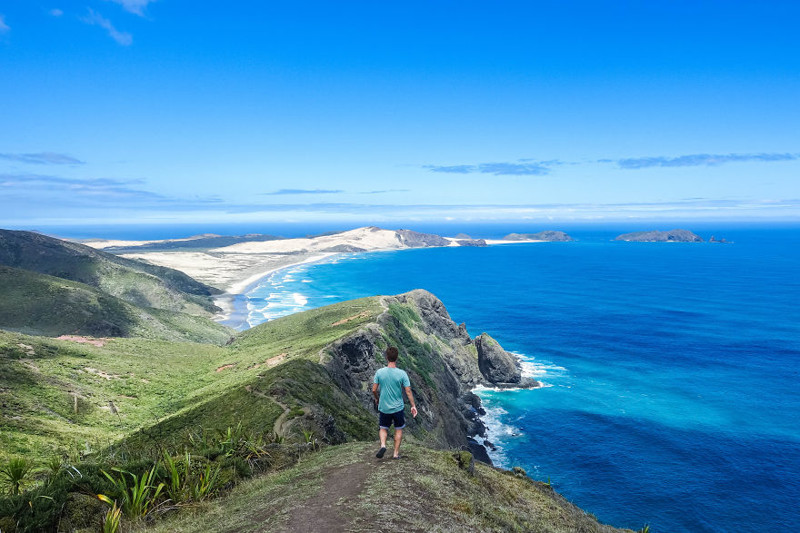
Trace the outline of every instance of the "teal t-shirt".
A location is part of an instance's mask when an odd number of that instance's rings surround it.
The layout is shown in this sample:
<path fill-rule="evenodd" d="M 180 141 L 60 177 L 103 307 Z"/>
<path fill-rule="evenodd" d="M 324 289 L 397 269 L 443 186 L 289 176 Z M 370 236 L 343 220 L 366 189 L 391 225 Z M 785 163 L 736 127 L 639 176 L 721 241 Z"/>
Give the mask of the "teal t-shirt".
<path fill-rule="evenodd" d="M 389 414 L 404 410 L 403 387 L 410 387 L 410 381 L 406 372 L 402 369 L 389 367 L 384 367 L 377 371 L 374 378 L 374 383 L 379 384 L 379 400 L 378 411 Z"/>

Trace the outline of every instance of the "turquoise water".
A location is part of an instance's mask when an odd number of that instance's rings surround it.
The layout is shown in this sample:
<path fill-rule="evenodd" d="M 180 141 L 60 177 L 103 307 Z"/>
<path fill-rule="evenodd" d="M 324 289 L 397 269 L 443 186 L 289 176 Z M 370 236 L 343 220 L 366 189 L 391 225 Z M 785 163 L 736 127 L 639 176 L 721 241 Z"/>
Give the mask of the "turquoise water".
<path fill-rule="evenodd" d="M 489 439 L 498 447 L 492 458 L 503 466 L 521 465 L 534 479 L 549 480 L 560 493 L 605 522 L 637 529 L 649 522 L 653 531 L 761 531 L 796 527 L 800 497 L 800 323 L 800 230 L 783 228 L 769 231 L 727 230 L 724 235 L 734 244 L 659 244 L 610 242 L 614 232 L 573 232 L 580 242 L 499 245 L 486 248 L 425 249 L 338 256 L 321 264 L 305 265 L 274 273 L 247 296 L 251 326 L 277 316 L 356 297 L 426 288 L 443 300 L 455 322 L 465 322 L 472 336 L 486 331 L 526 361 L 525 370 L 547 385 L 532 391 L 479 391 L 488 410 Z"/>

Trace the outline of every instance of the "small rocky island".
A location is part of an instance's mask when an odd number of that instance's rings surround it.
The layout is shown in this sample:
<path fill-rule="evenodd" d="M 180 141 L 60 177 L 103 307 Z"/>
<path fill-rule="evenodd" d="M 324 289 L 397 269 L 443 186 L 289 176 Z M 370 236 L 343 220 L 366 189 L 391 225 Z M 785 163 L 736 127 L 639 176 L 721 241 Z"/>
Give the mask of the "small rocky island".
<path fill-rule="evenodd" d="M 637 242 L 686 242 L 695 243 L 704 242 L 702 238 L 696 234 L 688 230 L 682 229 L 676 229 L 667 231 L 644 231 L 628 233 L 620 235 L 615 238 L 616 241 Z"/>
<path fill-rule="evenodd" d="M 509 241 L 534 241 L 557 242 L 570 242 L 575 240 L 566 233 L 562 231 L 547 230 L 536 233 L 512 233 L 505 236 L 502 240 Z"/>

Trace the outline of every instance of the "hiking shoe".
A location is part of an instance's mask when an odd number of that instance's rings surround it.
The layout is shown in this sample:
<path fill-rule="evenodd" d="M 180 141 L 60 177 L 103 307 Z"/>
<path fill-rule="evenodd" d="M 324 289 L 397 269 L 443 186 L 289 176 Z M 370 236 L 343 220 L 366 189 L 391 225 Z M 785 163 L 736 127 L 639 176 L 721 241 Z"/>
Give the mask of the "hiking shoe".
<path fill-rule="evenodd" d="M 386 451 L 386 449 L 385 447 L 381 447 L 376 454 L 377 459 L 378 458 L 382 458 L 384 455 Z"/>

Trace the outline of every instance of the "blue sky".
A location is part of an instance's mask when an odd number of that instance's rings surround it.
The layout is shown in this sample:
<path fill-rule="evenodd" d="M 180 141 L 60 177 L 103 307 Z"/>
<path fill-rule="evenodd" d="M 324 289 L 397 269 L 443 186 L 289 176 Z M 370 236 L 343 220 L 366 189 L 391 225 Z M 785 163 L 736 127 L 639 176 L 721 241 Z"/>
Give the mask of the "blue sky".
<path fill-rule="evenodd" d="M 799 220 L 800 214 L 800 5 L 797 1 L 479 2 L 190 2 L 186 0 L 4 0 L 0 8 L 0 224 L 5 227 L 70 224 L 290 221 L 399 224 L 410 221 L 579 221 L 644 219 Z"/>

